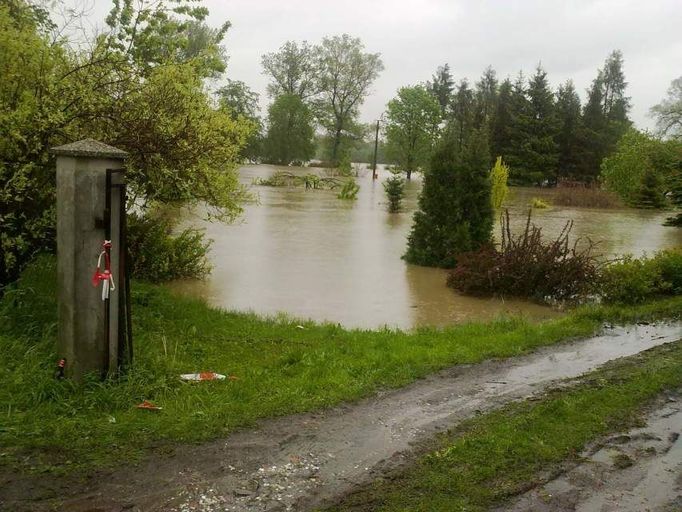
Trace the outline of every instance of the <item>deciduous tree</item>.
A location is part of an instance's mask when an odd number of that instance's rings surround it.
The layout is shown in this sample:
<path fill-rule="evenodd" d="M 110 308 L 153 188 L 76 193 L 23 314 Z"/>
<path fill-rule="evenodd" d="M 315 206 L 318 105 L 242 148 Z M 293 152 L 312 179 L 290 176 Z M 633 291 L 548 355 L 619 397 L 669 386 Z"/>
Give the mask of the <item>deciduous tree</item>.
<path fill-rule="evenodd" d="M 413 171 L 426 165 L 430 157 L 437 138 L 437 128 L 441 118 L 440 106 L 432 94 L 422 85 L 400 88 L 397 96 L 388 103 L 386 132 L 387 140 L 387 150 L 389 157 L 399 165 L 406 173 L 408 181 Z"/>
<path fill-rule="evenodd" d="M 317 54 L 317 86 L 319 93 L 316 104 L 319 121 L 327 130 L 331 139 L 331 149 L 330 156 L 333 161 L 337 161 L 341 153 L 341 144 L 345 134 L 358 125 L 357 120 L 359 109 L 368 93 L 372 84 L 383 69 L 383 64 L 378 54 L 364 52 L 364 46 L 360 39 L 345 34 L 341 36 L 327 37 L 323 39 Z"/>
<path fill-rule="evenodd" d="M 267 160 L 282 165 L 287 165 L 293 162 L 306 162 L 314 156 L 315 147 L 313 141 L 314 132 L 313 123 L 313 116 L 311 112 L 298 95 L 292 94 L 283 94 L 277 98 L 269 108 L 267 134 L 264 145 L 264 150 Z"/>

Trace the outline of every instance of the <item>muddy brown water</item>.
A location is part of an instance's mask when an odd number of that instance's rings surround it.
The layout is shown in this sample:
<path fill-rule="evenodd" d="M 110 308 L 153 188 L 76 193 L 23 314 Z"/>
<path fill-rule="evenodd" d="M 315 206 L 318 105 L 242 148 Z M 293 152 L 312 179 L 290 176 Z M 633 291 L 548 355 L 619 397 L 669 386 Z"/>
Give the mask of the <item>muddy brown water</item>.
<path fill-rule="evenodd" d="M 451 368 L 401 389 L 388 391 L 369 399 L 317 413 L 303 414 L 263 421 L 258 428 L 237 432 L 225 439 L 197 446 L 179 446 L 172 456 L 156 455 L 137 466 L 92 476 L 85 481 L 60 481 L 51 476 L 0 475 L 0 510 L 51 510 L 51 499 L 65 500 L 60 510 L 111 512 L 125 510 L 196 512 L 241 511 L 310 510 L 340 498 L 359 485 L 363 485 L 409 460 L 411 447 L 479 412 L 488 411 L 509 402 L 542 393 L 559 380 L 577 377 L 615 358 L 628 356 L 682 338 L 682 323 L 607 329 L 603 334 L 588 339 L 546 347 L 526 356 Z"/>
<path fill-rule="evenodd" d="M 269 315 L 285 312 L 295 317 L 334 322 L 350 327 L 373 328 L 387 326 L 408 329 L 423 325 L 441 326 L 471 319 L 489 319 L 504 313 L 522 313 L 533 319 L 545 319 L 559 314 L 550 308 L 524 301 L 466 297 L 446 288 L 444 270 L 407 265 L 401 260 L 421 185 L 419 174 L 407 187 L 403 213 L 387 214 L 382 182 L 389 174 L 381 169 L 379 181 L 372 181 L 370 172 L 364 169 L 359 172 L 360 191 L 356 202 L 337 199 L 335 190 L 306 190 L 302 187 L 253 187 L 260 203 L 247 206 L 242 221 L 232 225 L 202 222 L 199 211 L 187 216 L 186 222 L 203 228 L 214 241 L 211 254 L 214 269 L 207 281 L 183 281 L 172 284 L 175 289 L 206 298 L 211 304 L 228 309 L 248 311 Z M 666 213 L 634 210 L 601 210 L 554 207 L 534 212 L 535 220 L 548 236 L 557 235 L 569 218 L 575 221 L 574 235 L 601 241 L 599 250 L 608 255 L 626 253 L 640 254 L 667 247 L 682 246 L 682 229 L 661 226 Z M 508 205 L 515 219 L 514 226 L 520 230 L 530 200 L 539 190 L 514 189 Z M 242 167 L 240 171 L 241 181 L 250 185 L 255 177 L 269 177 L 278 168 L 264 165 Z M 293 169 L 294 173 L 324 172 L 320 169 Z"/>

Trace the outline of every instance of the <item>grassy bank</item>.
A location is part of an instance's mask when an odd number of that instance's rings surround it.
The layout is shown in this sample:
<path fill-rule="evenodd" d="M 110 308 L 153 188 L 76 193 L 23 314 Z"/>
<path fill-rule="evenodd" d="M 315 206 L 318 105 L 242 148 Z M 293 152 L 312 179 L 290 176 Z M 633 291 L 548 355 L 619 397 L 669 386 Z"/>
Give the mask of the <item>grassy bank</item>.
<path fill-rule="evenodd" d="M 637 307 L 596 307 L 577 310 L 560 319 L 535 324 L 518 317 L 486 323 L 470 323 L 441 330 L 423 329 L 413 332 L 347 330 L 338 326 L 303 323 L 286 319 L 264 319 L 253 315 L 223 312 L 194 299 L 174 296 L 162 287 L 138 283 L 133 288 L 133 316 L 135 329 L 136 361 L 134 370 L 117 382 L 89 382 L 79 387 L 52 378 L 57 359 L 54 350 L 56 315 L 53 260 L 44 258 L 26 272 L 15 290 L 9 291 L 0 304 L 0 382 L 0 464 L 16 464 L 32 470 L 64 471 L 133 460 L 151 447 L 165 447 L 176 442 L 194 442 L 219 437 L 260 418 L 321 408 L 366 396 L 383 387 L 397 387 L 442 368 L 461 363 L 475 363 L 491 357 L 512 357 L 564 339 L 588 336 L 598 331 L 604 322 L 628 322 L 680 315 L 682 296 Z M 179 382 L 178 373 L 213 371 L 237 376 L 238 380 L 189 384 Z M 145 398 L 164 408 L 158 414 L 133 408 Z"/>
<path fill-rule="evenodd" d="M 662 391 L 682 385 L 682 340 L 611 364 L 590 374 L 573 388 L 553 391 L 539 402 L 530 401 L 513 404 L 503 409 L 465 422 L 455 430 L 438 437 L 425 455 L 408 470 L 353 494 L 342 504 L 331 509 L 336 512 L 361 511 L 482 511 L 539 484 L 563 464 L 578 460 L 579 454 L 587 443 L 611 432 L 622 431 L 639 424 L 642 413 L 650 401 Z"/>

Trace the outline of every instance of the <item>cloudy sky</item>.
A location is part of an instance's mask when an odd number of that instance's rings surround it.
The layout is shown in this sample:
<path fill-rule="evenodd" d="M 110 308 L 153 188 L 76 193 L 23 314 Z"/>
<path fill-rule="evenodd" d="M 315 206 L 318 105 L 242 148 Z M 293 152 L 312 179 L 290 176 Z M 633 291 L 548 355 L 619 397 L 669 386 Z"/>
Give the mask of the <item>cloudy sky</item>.
<path fill-rule="evenodd" d="M 316 42 L 326 35 L 346 33 L 362 38 L 368 51 L 381 53 L 385 68 L 362 108 L 362 120 L 376 120 L 399 87 L 428 80 L 438 65 L 448 62 L 457 81 L 467 76 L 473 83 L 490 64 L 500 77 L 515 76 L 521 68 L 529 75 L 540 61 L 554 86 L 572 77 L 582 97 L 610 50 L 621 49 L 625 59 L 625 71 L 633 106 L 631 117 L 641 128 L 654 127 L 647 110 L 664 96 L 671 81 L 682 73 L 682 0 L 360 0 L 203 0 L 211 12 L 208 23 L 216 26 L 228 19 L 233 23 L 225 42 L 230 58 L 227 76 L 245 82 L 262 96 L 263 108 L 268 104 L 265 92 L 267 77 L 262 75 L 260 60 L 262 54 L 276 50 L 285 40 L 306 40 Z M 111 3 L 106 0 L 96 0 L 89 18 L 94 26 L 100 25 Z"/>

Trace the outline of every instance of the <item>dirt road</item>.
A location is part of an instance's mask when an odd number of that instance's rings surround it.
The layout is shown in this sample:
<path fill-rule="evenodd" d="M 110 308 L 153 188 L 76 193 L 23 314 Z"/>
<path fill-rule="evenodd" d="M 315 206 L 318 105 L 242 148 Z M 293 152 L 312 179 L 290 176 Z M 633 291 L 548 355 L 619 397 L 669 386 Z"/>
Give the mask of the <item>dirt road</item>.
<path fill-rule="evenodd" d="M 0 478 L 0 510 L 48 510 L 54 499 L 63 500 L 61 510 L 110 512 L 128 510 L 193 512 L 236 511 L 309 510 L 336 499 L 357 486 L 404 462 L 412 445 L 477 413 L 541 392 L 558 380 L 576 377 L 614 359 L 635 354 L 646 349 L 682 338 L 682 323 L 607 329 L 604 334 L 588 339 L 546 347 L 526 356 L 449 369 L 401 389 L 385 392 L 375 397 L 315 414 L 296 415 L 262 422 L 259 429 L 237 432 L 226 439 L 198 446 L 178 447 L 172 456 L 154 456 L 138 466 L 96 475 L 82 481 L 27 478 L 19 475 Z"/>

